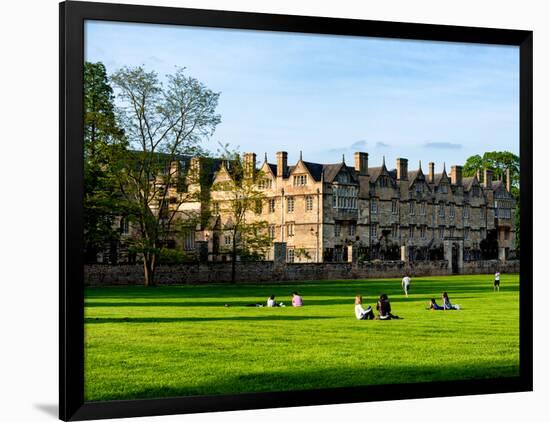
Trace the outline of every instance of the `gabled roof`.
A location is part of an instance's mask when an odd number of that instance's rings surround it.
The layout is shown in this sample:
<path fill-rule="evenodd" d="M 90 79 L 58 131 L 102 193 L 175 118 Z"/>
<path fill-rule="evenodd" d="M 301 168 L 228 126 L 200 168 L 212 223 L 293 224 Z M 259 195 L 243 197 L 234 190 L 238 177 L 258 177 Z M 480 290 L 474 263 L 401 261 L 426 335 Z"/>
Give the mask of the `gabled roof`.
<path fill-rule="evenodd" d="M 353 181 L 356 181 L 356 172 L 354 167 L 348 167 L 345 163 L 341 162 L 336 164 L 323 164 L 321 165 L 323 176 L 324 174 L 324 180 L 328 182 L 333 182 L 336 177 L 342 170 L 346 170 L 351 177 Z"/>
<path fill-rule="evenodd" d="M 472 176 L 470 177 L 463 177 L 462 182 L 464 189 L 464 191 L 469 191 L 474 184 L 474 182 L 477 182 L 477 178 L 476 176 Z"/>

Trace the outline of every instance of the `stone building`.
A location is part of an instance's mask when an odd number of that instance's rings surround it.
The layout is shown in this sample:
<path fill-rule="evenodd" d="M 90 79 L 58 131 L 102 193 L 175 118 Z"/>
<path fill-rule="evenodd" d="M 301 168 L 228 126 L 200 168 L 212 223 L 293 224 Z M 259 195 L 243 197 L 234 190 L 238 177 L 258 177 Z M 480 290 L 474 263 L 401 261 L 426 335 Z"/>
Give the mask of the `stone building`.
<path fill-rule="evenodd" d="M 354 166 L 347 165 L 343 160 L 336 164 L 322 164 L 303 161 L 301 154 L 297 163 L 289 166 L 286 152 L 277 152 L 276 163 L 269 163 L 267 157 L 258 167 L 255 153 L 244 154 L 246 165 L 261 172 L 262 177 L 258 185 L 265 195 L 264 205 L 252 218 L 264 220 L 269 224 L 269 233 L 275 245 L 284 245 L 285 259 L 290 262 L 311 262 L 386 259 L 413 261 L 445 258 L 454 269 L 458 271 L 464 261 L 495 258 L 505 260 L 514 255 L 514 201 L 510 193 L 510 185 L 493 179 L 492 171 L 485 170 L 482 184 L 479 175 L 463 178 L 461 165 L 452 166 L 449 175 L 444 165 L 441 173 L 435 173 L 435 163 L 428 163 L 428 173 L 424 174 L 420 162 L 416 170 L 409 170 L 407 159 L 397 158 L 395 169 L 388 169 L 384 160 L 380 167 L 369 167 L 368 153 L 356 152 Z M 211 255 L 218 252 L 214 238 L 223 238 L 222 243 L 229 243 L 223 232 L 224 218 L 222 213 L 217 215 L 217 225 L 205 231 Z M 211 195 L 214 210 L 219 209 L 218 200 L 224 201 L 213 191 Z M 214 177 L 214 181 L 224 173 L 223 167 Z M 268 258 L 274 259 L 273 249 Z"/>
<path fill-rule="evenodd" d="M 494 179 L 490 169 L 472 177 L 463 177 L 461 165 L 453 165 L 448 174 L 444 163 L 441 173 L 435 173 L 435 165 L 430 161 L 426 175 L 420 163 L 416 169 L 410 171 L 407 159 L 397 158 L 395 169 L 388 169 L 384 159 L 380 167 L 369 167 L 368 152 L 355 152 L 353 166 L 344 161 L 334 164 L 323 164 L 304 161 L 302 155 L 294 165 L 289 165 L 287 152 L 277 152 L 275 164 L 267 161 L 267 154 L 262 164 L 257 162 L 255 153 L 244 153 L 244 177 L 252 178 L 263 195 L 262 204 L 247 216 L 248 220 L 265 221 L 273 246 L 265 258 L 293 262 L 350 262 L 380 259 L 410 261 L 445 259 L 453 271 L 458 272 L 465 261 L 492 259 L 505 260 L 515 256 L 514 200 L 510 192 L 510 176 L 505 181 Z M 208 220 L 193 228 L 185 238 L 173 242 L 171 246 L 217 261 L 229 260 L 228 250 L 231 244 L 230 217 L 223 212 L 228 193 L 216 190 L 217 185 L 231 177 L 226 163 L 219 160 L 210 160 L 207 166 L 196 158 L 172 164 L 174 173 L 186 167 L 190 178 L 205 173 L 206 184 L 189 183 L 189 193 L 170 192 L 168 197 L 175 198 L 204 188 L 208 201 L 174 201 L 186 213 L 208 214 Z"/>

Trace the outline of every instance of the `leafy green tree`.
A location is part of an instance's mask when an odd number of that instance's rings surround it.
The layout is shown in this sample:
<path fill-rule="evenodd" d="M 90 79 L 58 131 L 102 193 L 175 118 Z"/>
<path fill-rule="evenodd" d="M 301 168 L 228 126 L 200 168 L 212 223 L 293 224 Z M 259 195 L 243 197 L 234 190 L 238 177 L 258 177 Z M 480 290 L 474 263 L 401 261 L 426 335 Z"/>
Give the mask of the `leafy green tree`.
<path fill-rule="evenodd" d="M 249 168 L 250 164 L 245 161 L 238 152 L 230 152 L 226 147 L 223 156 L 224 160 L 223 169 L 227 177 L 215 183 L 212 187 L 212 191 L 216 192 L 219 206 L 219 212 L 224 218 L 226 231 L 231 234 L 231 279 L 234 284 L 236 277 L 236 265 L 237 257 L 243 260 L 256 260 L 263 259 L 272 243 L 268 230 L 268 222 L 258 217 L 261 213 L 265 197 L 264 193 L 259 189 L 258 184 L 264 176 L 261 172 L 253 168 Z"/>
<path fill-rule="evenodd" d="M 478 171 L 483 179 L 483 169 L 489 169 L 493 171 L 494 177 L 506 180 L 506 171 L 510 168 L 511 190 L 511 194 L 516 201 L 515 216 L 516 249 L 520 249 L 520 161 L 518 156 L 508 151 L 493 151 L 491 152 L 485 152 L 482 156 L 478 155 L 470 156 L 467 160 L 463 168 L 463 172 L 464 176 L 474 176 Z"/>
<path fill-rule="evenodd" d="M 173 237 L 178 227 L 193 226 L 199 217 L 196 211 L 182 211 L 180 206 L 186 201 L 196 202 L 199 189 L 196 193 L 190 187 L 199 183 L 200 174 L 184 167 L 190 156 L 199 156 L 204 153 L 200 144 L 211 135 L 221 120 L 216 111 L 219 95 L 209 89 L 196 79 L 186 76 L 183 69 L 179 68 L 172 74 L 166 76 L 165 82 L 160 81 L 156 72 L 148 72 L 142 67 L 124 67 L 113 74 L 111 78 L 116 88 L 120 104 L 117 110 L 117 116 L 128 140 L 131 152 L 117 162 L 117 178 L 125 206 L 138 230 L 132 247 L 143 256 L 145 286 L 153 286 L 158 257 L 169 238 Z"/>
<path fill-rule="evenodd" d="M 111 164 L 112 157 L 117 155 L 126 148 L 123 132 L 118 126 L 115 119 L 113 90 L 109 83 L 105 67 L 102 63 L 91 63 L 87 62 L 84 66 L 84 214 L 84 244 L 85 262 L 92 263 L 96 261 L 98 251 L 104 249 L 107 242 L 117 242 L 119 232 L 114 228 L 114 221 L 118 208 L 116 204 L 118 191 Z"/>

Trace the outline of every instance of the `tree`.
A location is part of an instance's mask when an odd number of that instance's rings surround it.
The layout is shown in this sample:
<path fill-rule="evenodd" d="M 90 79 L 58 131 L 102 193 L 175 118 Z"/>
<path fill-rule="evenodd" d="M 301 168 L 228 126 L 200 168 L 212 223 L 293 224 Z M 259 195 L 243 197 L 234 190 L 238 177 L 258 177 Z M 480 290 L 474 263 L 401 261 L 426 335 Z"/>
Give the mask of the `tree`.
<path fill-rule="evenodd" d="M 511 188 L 511 194 L 515 200 L 516 205 L 515 212 L 516 249 L 520 249 L 520 161 L 518 156 L 508 151 L 495 151 L 491 152 L 485 152 L 482 156 L 478 155 L 470 156 L 467 160 L 463 168 L 463 172 L 464 176 L 472 176 L 478 172 L 482 175 L 485 168 L 493 171 L 493 176 L 505 181 L 507 168 L 510 170 Z"/>
<path fill-rule="evenodd" d="M 117 113 L 128 140 L 131 151 L 118 161 L 117 175 L 121 194 L 128 214 L 137 227 L 137 235 L 134 241 L 134 250 L 142 254 L 145 286 L 153 286 L 158 256 L 168 240 L 179 228 L 193 226 L 199 217 L 200 210 L 182 211 L 180 206 L 186 201 L 196 201 L 201 189 L 188 191 L 189 186 L 200 184 L 200 172 L 193 172 L 188 165 L 190 157 L 204 154 L 201 143 L 213 134 L 221 119 L 216 110 L 220 94 L 212 91 L 196 79 L 186 76 L 182 68 L 167 76 L 165 82 L 161 82 L 155 72 L 148 72 L 142 67 L 124 67 L 113 74 L 111 79 L 115 85 L 120 103 Z"/>
<path fill-rule="evenodd" d="M 110 164 L 113 157 L 125 148 L 124 132 L 119 128 L 116 122 L 113 102 L 114 98 L 112 88 L 109 83 L 105 67 L 102 63 L 91 63 L 87 62 L 84 66 L 84 213 L 84 252 L 86 262 L 92 263 L 96 261 L 98 251 L 104 248 L 107 242 L 116 242 L 118 238 L 118 232 L 114 227 L 114 219 L 117 211 L 116 198 L 118 192 L 113 174 L 113 168 Z"/>
<path fill-rule="evenodd" d="M 225 230 L 231 234 L 231 279 L 234 284 L 236 277 L 236 262 L 238 257 L 242 260 L 254 260 L 263 259 L 272 243 L 268 230 L 268 223 L 258 217 L 261 213 L 265 196 L 262 191 L 258 188 L 258 184 L 264 177 L 261 171 L 258 171 L 237 152 L 230 152 L 225 146 L 222 168 L 218 177 L 212 188 L 218 202 L 220 214 L 225 218 Z"/>

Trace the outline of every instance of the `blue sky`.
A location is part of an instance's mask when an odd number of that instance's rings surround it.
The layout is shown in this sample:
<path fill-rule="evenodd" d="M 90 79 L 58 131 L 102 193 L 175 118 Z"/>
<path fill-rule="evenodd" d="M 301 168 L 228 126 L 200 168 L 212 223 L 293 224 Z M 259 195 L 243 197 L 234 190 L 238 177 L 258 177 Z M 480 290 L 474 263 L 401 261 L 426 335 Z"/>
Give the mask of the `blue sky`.
<path fill-rule="evenodd" d="M 444 161 L 448 166 L 463 163 L 468 156 L 494 150 L 509 150 L 519 155 L 519 49 L 515 47 L 270 32 L 183 27 L 179 26 L 98 22 L 86 22 L 85 60 L 103 62 L 110 74 L 123 66 L 143 65 L 161 76 L 173 72 L 178 65 L 213 90 L 221 93 L 218 110 L 223 120 L 206 144 L 214 152 L 220 142 L 238 146 L 240 151 L 255 151 L 261 161 L 266 151 L 271 162 L 275 161 L 275 151 L 289 151 L 289 163 L 296 162 L 301 149 L 305 160 L 328 163 L 341 161 L 343 153 L 348 163 L 353 163 L 353 151 L 368 151 L 371 166 L 380 165 L 383 155 L 391 168 L 397 157 L 409 158 L 409 168 L 416 168 L 420 159 L 426 171 L 428 161 L 434 161 L 439 171 Z"/>

